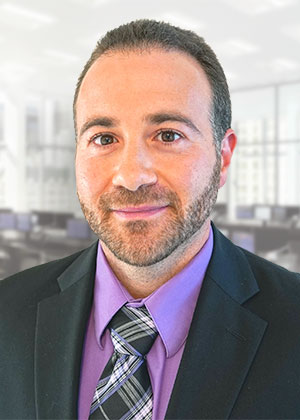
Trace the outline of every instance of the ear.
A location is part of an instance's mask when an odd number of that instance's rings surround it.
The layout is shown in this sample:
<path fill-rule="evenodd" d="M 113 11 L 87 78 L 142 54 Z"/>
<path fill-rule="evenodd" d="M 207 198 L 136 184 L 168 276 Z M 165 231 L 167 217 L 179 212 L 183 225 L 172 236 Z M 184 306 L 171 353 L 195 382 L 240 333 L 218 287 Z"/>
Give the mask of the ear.
<path fill-rule="evenodd" d="M 231 128 L 226 131 L 226 132 L 222 141 L 221 152 L 221 160 L 222 158 L 221 165 L 220 179 L 219 188 L 220 188 L 225 184 L 227 177 L 227 175 L 231 160 L 237 141 L 237 138 L 233 130 Z"/>

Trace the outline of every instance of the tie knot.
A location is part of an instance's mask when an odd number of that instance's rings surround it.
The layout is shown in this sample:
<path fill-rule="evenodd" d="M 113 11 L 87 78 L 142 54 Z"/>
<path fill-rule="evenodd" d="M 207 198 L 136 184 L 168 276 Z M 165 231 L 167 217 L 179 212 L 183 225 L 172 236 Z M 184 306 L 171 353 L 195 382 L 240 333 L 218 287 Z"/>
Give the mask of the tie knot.
<path fill-rule="evenodd" d="M 123 354 L 139 356 L 145 356 L 149 351 L 157 335 L 157 331 L 154 323 L 150 315 L 145 306 L 138 308 L 123 306 L 112 319 L 109 325 L 111 332 L 112 341 L 116 352 Z"/>

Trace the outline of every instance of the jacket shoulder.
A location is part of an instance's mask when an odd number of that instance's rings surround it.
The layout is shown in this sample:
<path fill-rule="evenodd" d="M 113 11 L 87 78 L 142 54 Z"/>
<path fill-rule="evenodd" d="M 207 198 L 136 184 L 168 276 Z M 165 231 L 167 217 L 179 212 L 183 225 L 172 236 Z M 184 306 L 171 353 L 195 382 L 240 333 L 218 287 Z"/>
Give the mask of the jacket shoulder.
<path fill-rule="evenodd" d="M 282 285 L 285 284 L 292 287 L 300 288 L 300 274 L 289 270 L 281 266 L 269 261 L 246 250 L 241 248 L 238 248 L 243 252 L 247 259 L 254 273 L 259 280 L 263 278 L 265 282 L 266 281 L 271 278 L 273 283 L 275 282 Z"/>
<path fill-rule="evenodd" d="M 295 272 L 290 271 L 278 265 L 264 259 L 245 250 L 242 250 L 246 257 L 257 282 L 260 292 L 250 300 L 246 306 L 253 306 L 258 308 L 262 318 L 267 319 L 275 317 L 280 325 L 283 327 L 284 323 L 290 327 L 299 328 L 300 306 L 300 274 Z"/>
<path fill-rule="evenodd" d="M 7 302 L 15 302 L 21 300 L 25 301 L 28 299 L 32 301 L 35 297 L 39 299 L 43 297 L 43 295 L 47 296 L 52 289 L 54 293 L 57 289 L 57 277 L 71 265 L 75 259 L 79 257 L 85 250 L 85 249 L 63 258 L 55 260 L 21 271 L 0 281 L 0 300 L 1 304 Z"/>

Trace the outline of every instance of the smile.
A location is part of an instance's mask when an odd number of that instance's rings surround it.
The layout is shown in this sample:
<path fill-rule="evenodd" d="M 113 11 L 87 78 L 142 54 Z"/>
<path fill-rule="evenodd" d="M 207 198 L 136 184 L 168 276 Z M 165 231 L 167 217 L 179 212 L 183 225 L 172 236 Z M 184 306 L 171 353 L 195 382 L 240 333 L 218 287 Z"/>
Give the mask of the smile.
<path fill-rule="evenodd" d="M 163 206 L 165 207 L 159 207 L 149 208 L 145 207 L 137 208 L 128 208 L 120 210 L 113 210 L 113 213 L 117 215 L 119 217 L 125 219 L 139 219 L 148 218 L 163 212 L 166 208 L 168 206 Z"/>

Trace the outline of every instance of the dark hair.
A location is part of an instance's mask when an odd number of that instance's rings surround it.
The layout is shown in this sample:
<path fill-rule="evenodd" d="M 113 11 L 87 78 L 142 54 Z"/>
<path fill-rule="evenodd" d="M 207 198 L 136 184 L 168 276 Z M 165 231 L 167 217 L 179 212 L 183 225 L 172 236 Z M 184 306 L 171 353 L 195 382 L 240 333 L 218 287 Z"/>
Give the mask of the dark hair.
<path fill-rule="evenodd" d="M 212 127 L 217 153 L 220 153 L 222 139 L 226 131 L 231 126 L 231 104 L 229 92 L 224 72 L 215 54 L 208 44 L 202 38 L 192 31 L 179 28 L 164 22 L 160 22 L 153 20 L 142 19 L 134 21 L 107 32 L 105 36 L 98 41 L 96 46 L 78 79 L 74 97 L 73 108 L 74 121 L 76 130 L 76 103 L 81 84 L 87 72 L 93 63 L 103 54 L 110 51 L 118 51 L 139 50 L 148 49 L 152 47 L 162 49 L 168 51 L 173 50 L 183 52 L 195 58 L 205 72 L 210 84 L 212 91 L 212 104 L 210 112 L 210 120 Z"/>

